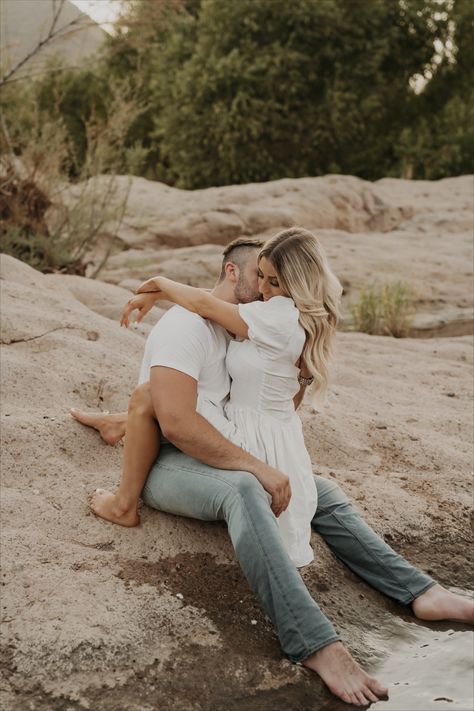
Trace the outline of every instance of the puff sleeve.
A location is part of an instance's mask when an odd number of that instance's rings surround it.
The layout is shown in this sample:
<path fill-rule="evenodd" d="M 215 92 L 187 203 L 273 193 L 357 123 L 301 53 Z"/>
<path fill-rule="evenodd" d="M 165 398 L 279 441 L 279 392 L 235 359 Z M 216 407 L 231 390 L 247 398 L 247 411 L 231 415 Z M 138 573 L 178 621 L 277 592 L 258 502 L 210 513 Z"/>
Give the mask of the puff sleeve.
<path fill-rule="evenodd" d="M 287 352 L 290 341 L 300 330 L 298 319 L 299 313 L 292 299 L 284 296 L 275 296 L 266 302 L 258 301 L 239 305 L 239 314 L 248 326 L 248 337 L 257 347 L 260 355 L 274 359 L 283 355 Z"/>

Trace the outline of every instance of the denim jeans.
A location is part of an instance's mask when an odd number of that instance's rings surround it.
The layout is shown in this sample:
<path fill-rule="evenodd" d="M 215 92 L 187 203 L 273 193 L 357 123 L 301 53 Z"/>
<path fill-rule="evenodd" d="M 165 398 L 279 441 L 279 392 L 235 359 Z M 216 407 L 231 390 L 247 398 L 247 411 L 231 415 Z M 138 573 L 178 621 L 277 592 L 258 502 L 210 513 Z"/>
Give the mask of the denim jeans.
<path fill-rule="evenodd" d="M 247 472 L 215 469 L 187 456 L 170 444 L 163 444 L 159 456 L 150 473 L 142 494 L 145 504 L 161 511 L 207 521 L 226 521 L 236 556 L 249 583 L 275 627 L 284 653 L 294 662 L 302 661 L 316 651 L 339 638 L 331 623 L 310 595 L 300 575 L 289 558 L 283 545 L 278 526 L 270 507 L 270 497 L 255 477 Z M 373 587 L 406 606 L 435 583 L 431 578 L 419 571 L 397 554 L 365 523 L 335 482 L 316 476 L 318 506 L 312 524 L 338 558 Z"/>

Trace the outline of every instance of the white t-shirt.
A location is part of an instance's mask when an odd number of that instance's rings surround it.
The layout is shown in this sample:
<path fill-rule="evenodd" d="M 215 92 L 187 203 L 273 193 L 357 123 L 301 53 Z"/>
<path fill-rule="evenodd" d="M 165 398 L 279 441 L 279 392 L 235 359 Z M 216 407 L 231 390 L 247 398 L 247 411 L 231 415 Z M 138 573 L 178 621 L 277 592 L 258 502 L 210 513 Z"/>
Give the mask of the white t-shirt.
<path fill-rule="evenodd" d="M 232 432 L 233 426 L 224 415 L 224 406 L 229 394 L 230 382 L 225 362 L 228 341 L 230 337 L 222 327 L 196 314 L 176 305 L 167 311 L 155 325 L 147 338 L 139 379 L 139 384 L 150 380 L 150 369 L 154 366 L 162 366 L 172 368 L 188 375 L 196 380 L 198 393 L 197 412 L 204 417 L 226 437 Z"/>

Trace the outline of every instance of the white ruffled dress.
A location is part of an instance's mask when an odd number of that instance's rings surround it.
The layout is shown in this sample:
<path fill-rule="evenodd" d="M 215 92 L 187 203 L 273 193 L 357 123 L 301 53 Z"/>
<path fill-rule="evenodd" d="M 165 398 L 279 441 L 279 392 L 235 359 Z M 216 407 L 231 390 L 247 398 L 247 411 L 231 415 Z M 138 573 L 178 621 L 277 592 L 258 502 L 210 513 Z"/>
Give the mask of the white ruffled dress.
<path fill-rule="evenodd" d="M 293 398 L 300 388 L 297 379 L 299 371 L 295 364 L 300 357 L 305 341 L 305 333 L 298 320 L 299 313 L 292 299 L 278 295 L 265 302 L 258 301 L 239 305 L 240 316 L 249 326 L 249 340 L 230 342 L 227 353 L 227 367 L 232 380 L 230 395 L 225 412 L 235 428 L 230 439 L 247 451 L 286 474 L 290 480 L 292 495 L 288 509 L 277 519 L 283 541 L 291 559 L 298 568 L 308 564 L 315 558 L 310 544 L 311 522 L 317 508 L 317 494 L 310 457 L 305 446 L 301 421 L 294 408 Z"/>

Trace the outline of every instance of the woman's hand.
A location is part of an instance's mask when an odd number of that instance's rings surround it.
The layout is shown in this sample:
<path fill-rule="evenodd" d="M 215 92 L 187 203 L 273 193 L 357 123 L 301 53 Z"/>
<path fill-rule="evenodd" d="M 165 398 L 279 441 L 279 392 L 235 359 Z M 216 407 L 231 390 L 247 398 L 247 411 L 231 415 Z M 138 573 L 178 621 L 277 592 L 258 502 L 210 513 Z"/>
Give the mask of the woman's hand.
<path fill-rule="evenodd" d="M 154 298 L 164 298 L 160 284 L 160 277 L 159 276 L 150 279 L 144 282 L 137 288 L 136 292 L 137 294 L 150 293 L 160 294 L 160 291 L 162 295 Z"/>
<path fill-rule="evenodd" d="M 130 299 L 125 306 L 121 316 L 120 325 L 127 328 L 130 324 L 130 317 L 134 310 L 138 311 L 136 318 L 136 323 L 140 323 L 155 304 L 157 297 L 156 293 L 142 293 Z"/>

